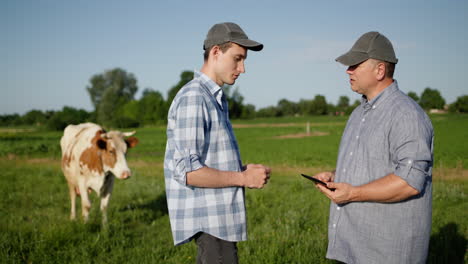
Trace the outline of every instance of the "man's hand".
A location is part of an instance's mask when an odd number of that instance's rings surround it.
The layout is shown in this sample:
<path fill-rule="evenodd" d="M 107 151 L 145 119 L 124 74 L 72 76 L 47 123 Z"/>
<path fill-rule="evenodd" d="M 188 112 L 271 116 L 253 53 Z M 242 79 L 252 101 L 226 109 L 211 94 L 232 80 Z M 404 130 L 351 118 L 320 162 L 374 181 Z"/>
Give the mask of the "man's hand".
<path fill-rule="evenodd" d="M 263 188 L 263 187 L 268 181 L 270 177 L 271 170 L 270 168 L 260 164 L 249 164 L 245 166 L 245 170 L 242 172 L 243 180 L 243 186 L 250 188 L 259 188 L 257 189 Z"/>
<path fill-rule="evenodd" d="M 313 176 L 314 177 L 324 182 L 333 182 L 334 180 L 334 176 L 335 176 L 334 172 L 327 171 L 325 172 L 321 172 Z"/>
<path fill-rule="evenodd" d="M 347 183 L 327 182 L 327 187 L 316 185 L 318 189 L 335 203 L 338 204 L 342 204 L 352 202 L 372 202 L 389 203 L 402 201 L 419 194 L 419 191 L 411 186 L 405 180 L 392 173 L 381 178 L 359 186 L 353 186 Z M 316 177 L 326 182 L 326 176 L 318 174 Z M 335 188 L 334 192 L 328 189 L 328 188 Z"/>
<path fill-rule="evenodd" d="M 336 204 L 342 204 L 347 203 L 353 201 L 355 194 L 356 187 L 346 183 L 327 182 L 327 187 L 325 187 L 321 185 L 316 184 L 317 188 Z M 328 188 L 334 188 L 334 190 L 333 191 Z"/>
<path fill-rule="evenodd" d="M 334 180 L 335 172 L 325 171 L 327 172 L 322 172 L 314 175 L 314 177 L 326 183 L 327 187 L 320 184 L 315 184 L 317 188 L 336 204 L 343 204 L 351 201 L 354 194 L 354 188 L 352 185 L 345 183 L 335 183 Z M 329 190 L 333 188 L 335 190 Z"/>

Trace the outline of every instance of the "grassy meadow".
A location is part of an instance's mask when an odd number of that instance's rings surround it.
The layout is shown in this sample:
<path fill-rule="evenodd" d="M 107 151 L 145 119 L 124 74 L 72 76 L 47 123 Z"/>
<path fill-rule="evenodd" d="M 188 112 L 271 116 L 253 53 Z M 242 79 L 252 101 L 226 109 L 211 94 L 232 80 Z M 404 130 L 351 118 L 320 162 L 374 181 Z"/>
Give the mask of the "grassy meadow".
<path fill-rule="evenodd" d="M 127 181 L 116 180 L 108 211 L 109 225 L 107 230 L 102 229 L 97 195 L 91 194 L 93 204 L 89 223 L 69 220 L 69 199 L 67 185 L 60 168 L 60 132 L 43 132 L 30 128 L 14 129 L 0 127 L 0 263 L 195 263 L 196 247 L 193 242 L 174 248 L 171 235 L 164 188 L 163 163 L 165 147 L 165 126 L 136 128 L 140 144 L 129 151 L 127 158 L 134 175 Z M 240 263 L 336 263 L 325 258 L 327 239 L 328 200 L 319 193 L 310 182 L 300 177 L 299 173 L 313 174 L 320 171 L 334 169 L 340 139 L 347 117 L 314 117 L 265 119 L 233 121 L 244 163 L 264 163 L 273 169 L 272 179 L 263 190 L 246 190 L 249 240 L 238 244 Z M 435 130 L 435 161 L 433 183 L 433 222 L 428 263 L 468 263 L 467 245 L 468 233 L 468 115 L 432 115 L 432 119 Z M 306 122 L 310 122 L 310 136 L 305 136 Z M 80 202 L 77 198 L 77 216 L 81 216 Z"/>

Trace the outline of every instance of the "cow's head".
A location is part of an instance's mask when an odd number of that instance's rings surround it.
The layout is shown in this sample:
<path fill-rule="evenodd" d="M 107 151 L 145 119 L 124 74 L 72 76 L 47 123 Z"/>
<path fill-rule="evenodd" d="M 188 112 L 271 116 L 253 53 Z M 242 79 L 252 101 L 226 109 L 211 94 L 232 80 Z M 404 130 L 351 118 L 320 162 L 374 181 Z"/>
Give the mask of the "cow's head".
<path fill-rule="evenodd" d="M 98 148 L 100 152 L 101 159 L 104 172 L 109 172 L 113 173 L 116 177 L 122 179 L 126 179 L 131 176 L 131 172 L 127 164 L 125 155 L 128 149 L 133 147 L 138 144 L 138 139 L 135 137 L 131 137 L 136 131 L 123 133 L 118 131 L 111 131 L 109 132 L 102 132 L 100 136 L 96 143 Z"/>

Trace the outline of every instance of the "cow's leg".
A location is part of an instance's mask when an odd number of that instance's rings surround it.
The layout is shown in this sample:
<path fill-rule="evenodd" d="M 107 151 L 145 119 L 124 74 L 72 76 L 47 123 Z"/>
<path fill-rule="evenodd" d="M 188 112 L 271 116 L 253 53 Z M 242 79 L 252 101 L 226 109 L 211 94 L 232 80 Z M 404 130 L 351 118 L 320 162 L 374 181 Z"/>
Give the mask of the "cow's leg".
<path fill-rule="evenodd" d="M 107 224 L 107 209 L 108 205 L 111 195 L 111 193 L 108 193 L 107 195 L 101 198 L 100 207 L 100 208 L 102 215 L 102 222 L 103 226 L 106 226 Z"/>
<path fill-rule="evenodd" d="M 81 200 L 82 214 L 84 222 L 87 222 L 89 217 L 89 212 L 91 207 L 91 203 L 88 196 L 87 188 L 84 183 L 80 183 L 79 185 L 79 189 L 81 194 Z"/>
<path fill-rule="evenodd" d="M 76 218 L 76 197 L 75 186 L 68 182 L 69 192 L 71 203 L 71 209 L 70 218 L 71 220 L 75 220 Z"/>
<path fill-rule="evenodd" d="M 110 199 L 113 188 L 114 180 L 114 176 L 110 175 L 106 175 L 105 180 L 100 192 L 101 200 L 100 204 L 100 208 L 102 215 L 102 222 L 103 226 L 107 226 L 107 209 Z"/>

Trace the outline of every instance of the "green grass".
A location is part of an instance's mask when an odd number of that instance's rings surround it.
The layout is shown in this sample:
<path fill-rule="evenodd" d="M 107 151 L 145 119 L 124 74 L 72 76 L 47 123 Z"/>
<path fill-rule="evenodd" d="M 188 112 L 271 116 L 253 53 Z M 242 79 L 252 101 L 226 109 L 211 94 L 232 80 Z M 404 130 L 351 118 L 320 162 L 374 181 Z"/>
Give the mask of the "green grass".
<path fill-rule="evenodd" d="M 100 223 L 99 202 L 95 194 L 91 195 L 93 205 L 89 223 L 83 224 L 80 220 L 73 222 L 69 220 L 69 201 L 67 185 L 60 169 L 60 152 L 58 144 L 61 133 L 53 132 L 25 132 L 3 133 L 0 137 L 0 167 L 2 172 L 0 178 L 0 263 L 194 263 L 196 254 L 194 242 L 174 248 L 167 213 L 162 166 L 165 146 L 165 127 L 149 127 L 136 129 L 140 144 L 129 152 L 128 159 L 134 174 L 131 179 L 124 181 L 117 180 L 109 208 L 109 227 L 107 231 L 101 229 Z M 240 263 L 335 263 L 325 259 L 327 240 L 328 201 L 308 182 L 298 176 L 299 172 L 313 173 L 334 167 L 340 137 L 347 117 L 316 117 L 252 120 L 247 122 L 235 120 L 235 124 L 249 124 L 253 126 L 235 129 L 244 162 L 264 163 L 274 168 L 271 182 L 262 190 L 246 190 L 249 241 L 238 243 Z M 456 175 L 452 177 L 434 177 L 433 222 L 428 263 L 467 263 L 466 248 L 468 235 L 467 198 L 467 178 Z M 453 168 L 463 172 L 467 168 L 468 148 L 466 140 L 468 131 L 468 116 L 432 116 L 436 134 L 435 166 L 449 170 Z M 278 139 L 278 136 L 305 132 L 305 124 L 309 120 L 312 132 L 325 132 L 324 136 Z M 256 127 L 255 124 L 293 123 L 285 127 Z"/>
<path fill-rule="evenodd" d="M 461 164 L 463 168 L 468 169 L 468 115 L 432 115 L 431 118 L 434 128 L 435 133 L 434 152 L 435 167 L 447 167 L 452 168 Z"/>

